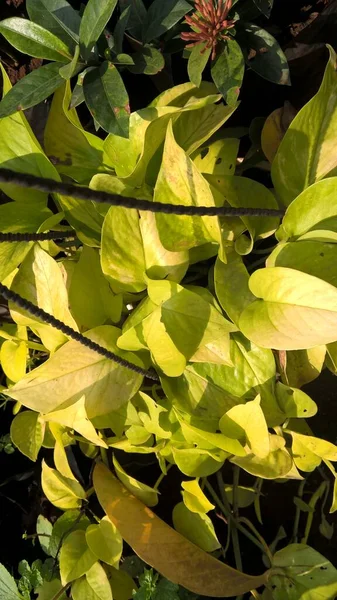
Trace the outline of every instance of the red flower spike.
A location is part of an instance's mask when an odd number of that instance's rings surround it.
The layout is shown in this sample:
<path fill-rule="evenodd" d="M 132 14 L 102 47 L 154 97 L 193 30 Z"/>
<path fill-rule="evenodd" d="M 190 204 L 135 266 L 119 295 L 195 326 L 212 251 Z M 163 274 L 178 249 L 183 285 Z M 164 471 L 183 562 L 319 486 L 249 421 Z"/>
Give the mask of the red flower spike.
<path fill-rule="evenodd" d="M 228 19 L 228 14 L 231 9 L 233 4 L 233 0 L 195 0 L 195 7 L 196 11 L 191 15 L 187 15 L 185 18 L 186 23 L 192 28 L 198 29 L 195 31 L 181 33 L 181 38 L 185 41 L 193 42 L 185 46 L 190 48 L 206 41 L 206 45 L 202 52 L 205 52 L 206 48 L 212 48 L 212 54 L 211 59 L 214 60 L 216 56 L 216 49 L 217 45 L 220 41 L 230 39 L 226 32 L 235 26 L 234 20 Z"/>

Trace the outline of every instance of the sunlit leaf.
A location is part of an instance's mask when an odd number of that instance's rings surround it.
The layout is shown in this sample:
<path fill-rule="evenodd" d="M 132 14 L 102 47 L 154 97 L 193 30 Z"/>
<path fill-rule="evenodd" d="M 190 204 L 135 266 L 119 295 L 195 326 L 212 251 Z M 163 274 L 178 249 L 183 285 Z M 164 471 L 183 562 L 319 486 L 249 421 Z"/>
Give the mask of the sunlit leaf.
<path fill-rule="evenodd" d="M 98 525 L 90 525 L 86 531 L 86 541 L 90 549 L 96 556 L 100 560 L 117 568 L 122 554 L 123 546 L 123 541 L 115 525 L 105 516 Z"/>
<path fill-rule="evenodd" d="M 208 499 L 200 487 L 199 483 L 197 479 L 194 480 L 182 482 L 182 487 L 184 491 L 182 493 L 184 503 L 189 510 L 196 513 L 206 513 L 215 508 L 215 507 Z"/>
<path fill-rule="evenodd" d="M 68 479 L 63 476 L 56 470 L 49 467 L 43 459 L 42 464 L 42 477 L 41 482 L 43 491 L 50 502 L 62 510 L 66 510 L 80 507 L 86 496 L 85 492 L 81 485 L 74 479 Z"/>
<path fill-rule="evenodd" d="M 14 279 L 11 288 L 17 293 L 76 330 L 77 326 L 69 311 L 68 304 L 68 296 L 63 278 L 57 262 L 48 255 L 37 243 L 36 243 L 25 259 Z M 29 326 L 41 339 L 43 344 L 52 351 L 67 341 L 67 337 L 56 329 L 14 305 L 10 304 L 11 315 L 14 321 L 22 325 Z"/>
<path fill-rule="evenodd" d="M 18 17 L 10 17 L 0 22 L 0 31 L 11 45 L 21 52 L 35 57 L 42 58 L 52 61 L 68 62 L 71 58 L 70 51 L 66 44 L 51 32 L 43 27 L 32 21 Z"/>
<path fill-rule="evenodd" d="M 331 285 L 315 277 L 292 269 L 280 267 L 257 270 L 250 278 L 249 285 L 251 290 L 259 299 L 248 306 L 241 315 L 239 323 L 241 329 L 246 336 L 260 346 L 269 348 L 293 350 L 305 349 L 332 342 L 337 339 L 337 289 Z"/>
<path fill-rule="evenodd" d="M 277 435 L 270 435 L 270 452 L 265 458 L 260 458 L 252 454 L 251 454 L 246 457 L 236 457 L 229 459 L 234 463 L 252 475 L 266 479 L 272 479 L 285 477 L 292 468 L 292 459 L 289 453 L 285 448 L 285 440 Z"/>
<path fill-rule="evenodd" d="M 76 342 L 70 341 L 52 355 L 47 361 L 26 375 L 19 383 L 7 390 L 6 394 L 32 409 L 43 413 L 55 411 L 66 401 L 77 402 L 85 393 L 85 408 L 89 419 L 99 415 L 109 414 L 113 408 L 117 409 L 129 400 L 137 392 L 142 380 L 141 376 L 81 345 Z M 122 356 L 140 365 L 142 364 L 135 355 L 120 352 L 115 343 L 121 331 L 111 326 L 102 326 L 85 333 L 89 338 Z"/>
<path fill-rule="evenodd" d="M 38 413 L 30 411 L 24 411 L 16 415 L 11 424 L 10 433 L 12 441 L 24 455 L 28 456 L 31 460 L 36 461 L 40 449 L 44 438 L 45 424 Z"/>
<path fill-rule="evenodd" d="M 267 425 L 263 412 L 260 405 L 261 399 L 258 395 L 255 400 L 233 407 L 220 419 L 219 426 L 223 434 L 232 437 L 231 433 L 240 438 L 245 437 L 252 453 L 261 458 L 265 458 L 269 454 L 270 450 L 269 437 Z"/>
<path fill-rule="evenodd" d="M 86 573 L 94 564 L 97 560 L 95 555 L 90 550 L 86 542 L 86 536 L 84 531 L 74 531 L 68 535 L 62 545 L 59 558 L 61 579 L 63 585 L 80 577 Z"/>

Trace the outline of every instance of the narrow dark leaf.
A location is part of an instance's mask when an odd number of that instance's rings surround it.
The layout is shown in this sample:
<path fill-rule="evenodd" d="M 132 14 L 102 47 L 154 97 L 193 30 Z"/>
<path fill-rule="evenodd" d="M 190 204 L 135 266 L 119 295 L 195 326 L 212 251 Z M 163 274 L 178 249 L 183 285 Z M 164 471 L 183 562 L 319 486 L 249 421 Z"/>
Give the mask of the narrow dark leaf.
<path fill-rule="evenodd" d="M 145 45 L 140 51 L 131 55 L 135 66 L 130 66 L 129 69 L 132 73 L 138 74 L 142 74 L 153 75 L 159 72 L 163 69 L 165 65 L 165 61 L 163 56 L 161 52 L 155 48 L 148 45 Z"/>
<path fill-rule="evenodd" d="M 15 17 L 11 17 L 0 22 L 0 32 L 14 48 L 25 54 L 39 58 L 43 58 L 48 60 L 55 61 L 68 62 L 71 58 L 71 54 L 69 49 L 64 42 L 52 33 L 41 26 L 26 19 Z"/>
<path fill-rule="evenodd" d="M 74 51 L 75 46 L 74 42 L 78 42 L 78 37 L 81 19 L 79 15 L 66 0 L 26 0 L 26 9 L 31 20 L 45 28 L 61 39 Z"/>
<path fill-rule="evenodd" d="M 59 74 L 59 69 L 64 64 L 57 62 L 42 66 L 38 69 L 33 71 L 22 79 L 8 92 L 0 103 L 0 119 L 20 110 L 24 110 L 34 106 L 48 97 L 65 81 Z"/>
<path fill-rule="evenodd" d="M 147 15 L 147 19 L 144 28 L 144 32 L 143 39 L 145 42 L 149 42 L 159 37 L 174 26 L 178 22 L 190 11 L 192 10 L 192 6 L 185 0 L 154 0 L 149 9 Z"/>
<path fill-rule="evenodd" d="M 122 13 L 118 21 L 114 30 L 113 36 L 114 40 L 114 51 L 118 54 L 122 53 L 123 49 L 123 42 L 125 31 L 126 31 L 131 14 L 131 6 L 128 6 Z"/>
<path fill-rule="evenodd" d="M 82 18 L 80 28 L 80 40 L 81 50 L 84 57 L 87 61 L 89 58 L 93 47 L 102 33 L 114 10 L 117 4 L 117 0 L 89 0 L 85 8 Z"/>
<path fill-rule="evenodd" d="M 129 119 L 130 111 L 128 95 L 121 77 L 117 69 L 112 63 L 105 61 L 100 68 L 96 68 L 86 73 L 84 80 L 83 87 L 85 99 L 91 114 L 100 126 L 106 131 L 124 137 L 128 137 L 129 131 Z"/>
<path fill-rule="evenodd" d="M 119 0 L 120 9 L 122 13 L 129 5 L 131 8 L 131 14 L 128 23 L 127 29 L 131 36 L 132 36 L 138 40 L 142 40 L 142 34 L 143 28 L 147 18 L 147 13 L 146 9 L 142 0 Z"/>
<path fill-rule="evenodd" d="M 188 72 L 189 78 L 192 83 L 198 87 L 200 86 L 202 78 L 202 74 L 206 66 L 210 56 L 211 52 L 211 48 L 206 48 L 206 43 L 200 43 L 193 48 L 188 61 Z"/>
<path fill-rule="evenodd" d="M 88 67 L 88 68 L 84 70 L 78 75 L 77 82 L 74 88 L 71 99 L 69 107 L 69 109 L 74 108 L 81 104 L 85 99 L 84 97 L 83 86 L 84 76 L 85 78 L 86 73 L 95 69 L 95 67 Z"/>
<path fill-rule="evenodd" d="M 273 7 L 274 0 L 254 0 L 255 5 L 256 5 L 261 12 L 268 18 L 269 18 Z"/>
<path fill-rule="evenodd" d="M 290 85 L 290 75 L 287 60 L 281 48 L 275 38 L 265 30 L 254 24 L 250 23 L 243 23 L 244 30 L 239 33 L 241 45 L 247 65 L 253 70 L 266 79 L 274 83 L 285 85 Z"/>
<path fill-rule="evenodd" d="M 228 105 L 233 106 L 237 102 L 244 74 L 244 58 L 240 47 L 236 41 L 230 38 L 226 43 L 221 53 L 216 60 L 211 70 L 212 79 Z"/>

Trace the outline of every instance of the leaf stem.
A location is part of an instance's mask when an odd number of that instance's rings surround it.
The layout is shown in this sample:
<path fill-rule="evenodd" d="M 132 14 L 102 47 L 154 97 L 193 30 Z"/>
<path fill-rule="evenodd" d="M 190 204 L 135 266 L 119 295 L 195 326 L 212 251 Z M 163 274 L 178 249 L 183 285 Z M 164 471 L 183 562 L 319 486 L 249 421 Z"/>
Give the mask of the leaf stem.
<path fill-rule="evenodd" d="M 298 541 L 298 531 L 300 519 L 301 510 L 299 506 L 297 504 L 296 507 L 296 511 L 295 515 L 293 531 L 291 543 L 297 543 Z M 300 484 L 298 489 L 298 493 L 297 495 L 301 500 L 303 497 L 304 488 L 306 484 L 306 479 L 304 479 Z"/>
<path fill-rule="evenodd" d="M 173 465 L 169 464 L 167 468 L 167 473 L 161 473 L 161 474 L 157 480 L 153 487 L 153 489 L 157 491 L 160 485 L 163 480 L 167 475 L 168 472 Z"/>
<path fill-rule="evenodd" d="M 202 478 L 206 489 L 208 490 L 214 501 L 220 509 L 228 521 L 230 521 L 232 525 L 235 520 L 232 514 L 226 508 L 215 491 L 212 486 L 206 478 Z M 248 531 L 239 523 L 237 525 L 238 530 L 242 533 L 256 546 L 263 552 L 265 552 L 264 546 Z"/>
<path fill-rule="evenodd" d="M 69 588 L 70 587 L 72 582 L 69 582 L 58 591 L 51 599 L 52 600 L 59 600 L 62 596 Z"/>
<path fill-rule="evenodd" d="M 302 544 L 307 544 L 308 538 L 309 537 L 313 521 L 315 507 L 318 501 L 325 492 L 328 483 L 324 481 L 314 493 L 311 498 L 308 504 L 311 509 L 312 507 L 313 511 L 308 513 L 307 522 L 306 524 L 304 536 L 301 541 Z"/>

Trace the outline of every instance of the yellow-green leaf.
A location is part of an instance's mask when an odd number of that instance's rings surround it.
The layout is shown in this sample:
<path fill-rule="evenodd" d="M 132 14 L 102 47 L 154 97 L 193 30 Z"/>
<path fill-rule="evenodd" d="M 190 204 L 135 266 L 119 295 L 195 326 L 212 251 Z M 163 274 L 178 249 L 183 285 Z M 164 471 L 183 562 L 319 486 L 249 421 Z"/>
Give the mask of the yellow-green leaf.
<path fill-rule="evenodd" d="M 285 477 L 288 474 L 292 467 L 292 459 L 289 453 L 285 448 L 285 439 L 276 435 L 270 435 L 270 452 L 266 457 L 262 458 L 252 454 L 245 457 L 235 457 L 229 460 L 252 475 L 266 479 L 272 479 Z"/>
<path fill-rule="evenodd" d="M 69 311 L 67 290 L 58 263 L 43 250 L 39 244 L 35 244 L 25 259 L 13 281 L 11 289 L 47 312 L 76 330 L 77 326 Z M 57 347 L 67 342 L 67 338 L 63 333 L 39 320 L 11 302 L 10 307 L 12 318 L 19 324 L 28 326 L 41 338 L 42 342 L 50 351 L 54 351 Z"/>
<path fill-rule="evenodd" d="M 138 390 L 142 381 L 142 376 L 137 374 L 107 358 L 102 357 L 94 351 L 74 341 L 70 341 L 57 351 L 44 363 L 29 373 L 17 384 L 6 391 L 7 395 L 19 401 L 24 405 L 39 412 L 47 413 L 55 411 L 66 401 L 74 403 L 85 394 L 85 409 L 89 419 L 100 415 L 109 414 L 113 409 L 117 409 L 127 402 Z M 85 333 L 88 338 L 136 364 L 142 365 L 141 361 L 133 354 L 121 352 L 116 346 L 116 342 L 120 334 L 120 330 L 111 326 L 102 326 Z"/>
<path fill-rule="evenodd" d="M 215 507 L 208 499 L 200 487 L 198 480 L 199 479 L 195 479 L 190 481 L 182 481 L 182 487 L 184 491 L 182 493 L 184 503 L 189 510 L 196 513 L 206 513 L 215 508 Z"/>
<path fill-rule="evenodd" d="M 216 535 L 212 521 L 205 513 L 199 513 L 190 511 L 182 501 L 174 507 L 172 516 L 174 527 L 178 532 L 194 544 L 206 552 L 212 552 L 221 547 Z"/>
<path fill-rule="evenodd" d="M 214 206 L 214 200 L 208 184 L 185 152 L 177 143 L 173 134 L 172 123 L 168 127 L 161 167 L 155 189 L 154 200 L 158 202 L 196 206 L 201 205 Z M 213 241 L 220 243 L 221 235 L 218 219 L 213 217 L 194 217 L 156 214 L 156 220 L 160 238 L 164 247 L 172 251 L 182 251 Z"/>
<path fill-rule="evenodd" d="M 11 424 L 10 433 L 11 439 L 15 446 L 25 455 L 33 461 L 37 460 L 38 453 L 42 445 L 45 429 L 45 424 L 38 413 L 30 411 L 23 411 L 16 415 Z"/>
<path fill-rule="evenodd" d="M 85 407 L 85 396 L 81 396 L 79 400 L 67 408 L 51 412 L 43 415 L 44 421 L 58 423 L 68 428 L 73 429 L 79 433 L 85 438 L 97 446 L 107 447 L 106 443 L 100 438 L 96 432 L 94 427 L 88 418 Z"/>
<path fill-rule="evenodd" d="M 91 177 L 97 173 L 102 166 L 103 158 L 103 140 L 97 136 L 84 130 L 79 119 L 75 108 L 69 109 L 71 98 L 71 89 L 70 84 L 68 80 L 64 85 L 59 87 L 54 94 L 44 133 L 44 145 L 47 154 L 60 174 L 70 177 L 80 183 L 89 183 Z"/>
<path fill-rule="evenodd" d="M 87 573 L 97 560 L 96 557 L 87 546 L 85 532 L 80 530 L 72 532 L 67 536 L 62 544 L 59 560 L 61 579 L 63 585 L 76 579 Z"/>
<path fill-rule="evenodd" d="M 128 475 L 120 465 L 115 457 L 113 457 L 113 463 L 118 477 L 125 487 L 131 493 L 145 504 L 150 507 L 156 506 L 158 503 L 158 491 L 138 481 L 134 478 Z"/>
<path fill-rule="evenodd" d="M 100 560 L 108 564 L 118 568 L 123 549 L 123 541 L 121 535 L 111 520 L 105 515 L 98 525 L 90 525 L 86 531 L 86 541 L 90 549 L 96 556 Z"/>
<path fill-rule="evenodd" d="M 69 303 L 71 312 L 80 328 L 86 330 L 103 324 L 109 322 L 117 323 L 120 321 L 122 309 L 122 296 L 113 294 L 108 281 L 103 275 L 98 250 L 84 245 L 81 252 L 79 260 L 74 269 L 71 279 L 69 291 Z"/>
<path fill-rule="evenodd" d="M 107 514 L 120 530 L 122 536 L 138 555 L 143 560 L 172 582 L 177 583 L 195 593 L 215 597 L 229 597 L 247 592 L 264 584 L 266 580 L 267 574 L 256 577 L 250 577 L 231 568 L 207 554 L 172 529 L 126 490 L 110 472 L 106 467 L 101 464 L 95 467 L 94 476 L 94 485 L 100 503 Z"/>
<path fill-rule="evenodd" d="M 0 120 L 1 133 L 0 148 L 0 164 L 5 165 L 14 171 L 21 173 L 27 173 L 38 176 L 59 180 L 57 171 L 45 155 L 30 126 L 22 110 Z M 1 183 L 0 188 L 8 196 L 14 200 L 26 203 L 34 203 L 45 204 L 47 200 L 47 194 L 36 190 L 24 188 L 10 184 L 5 184 Z M 12 88 L 11 84 L 4 67 L 0 63 L 3 85 L 3 91 L 4 95 Z"/>
<path fill-rule="evenodd" d="M 0 364 L 6 376 L 13 382 L 17 382 L 26 374 L 27 348 L 26 341 L 5 340 L 1 346 L 0 355 Z"/>
<path fill-rule="evenodd" d="M 317 278 L 302 272 L 287 268 L 279 267 L 257 270 L 251 277 L 249 283 L 250 289 L 256 297 L 261 298 L 248 306 L 241 315 L 239 323 L 241 331 L 253 342 L 263 347 L 284 350 L 305 349 L 329 343 L 337 340 L 337 288 Z"/>
<path fill-rule="evenodd" d="M 335 150 L 337 118 L 337 104 L 335 92 L 337 80 L 336 63 L 336 55 L 333 48 L 329 45 L 330 57 L 320 89 L 316 95 L 305 105 L 292 122 L 279 148 L 272 167 L 272 177 L 277 194 L 285 205 L 289 205 L 304 189 L 325 176 L 337 166 L 337 159 Z"/>
<path fill-rule="evenodd" d="M 48 500 L 58 508 L 65 510 L 79 508 L 86 497 L 86 493 L 80 484 L 75 479 L 68 479 L 63 476 L 56 470 L 49 467 L 43 459 L 42 466 L 42 477 L 41 481 L 43 490 Z"/>
<path fill-rule="evenodd" d="M 245 436 L 252 453 L 260 458 L 264 458 L 269 454 L 270 450 L 269 437 L 267 424 L 262 410 L 260 405 L 261 401 L 261 397 L 257 396 L 255 400 L 242 404 L 233 407 L 220 419 L 219 426 L 224 435 L 230 436 L 234 432 L 238 438 Z"/>

